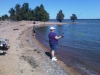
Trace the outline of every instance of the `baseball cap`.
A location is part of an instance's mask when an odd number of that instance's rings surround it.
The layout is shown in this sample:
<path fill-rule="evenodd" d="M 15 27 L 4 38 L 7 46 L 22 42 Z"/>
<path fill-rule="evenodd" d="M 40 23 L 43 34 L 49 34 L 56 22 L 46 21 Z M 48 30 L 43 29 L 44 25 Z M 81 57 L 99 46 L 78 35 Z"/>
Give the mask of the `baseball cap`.
<path fill-rule="evenodd" d="M 51 31 L 52 29 L 56 29 L 57 28 L 51 27 L 50 26 Z"/>

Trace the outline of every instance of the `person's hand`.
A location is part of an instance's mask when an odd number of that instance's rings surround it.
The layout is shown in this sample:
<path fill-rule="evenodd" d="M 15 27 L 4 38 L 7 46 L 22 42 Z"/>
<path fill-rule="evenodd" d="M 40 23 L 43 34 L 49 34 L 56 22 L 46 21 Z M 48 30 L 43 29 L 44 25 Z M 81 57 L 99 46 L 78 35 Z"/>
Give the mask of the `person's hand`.
<path fill-rule="evenodd" d="M 62 39 L 64 36 L 65 35 L 61 35 Z"/>

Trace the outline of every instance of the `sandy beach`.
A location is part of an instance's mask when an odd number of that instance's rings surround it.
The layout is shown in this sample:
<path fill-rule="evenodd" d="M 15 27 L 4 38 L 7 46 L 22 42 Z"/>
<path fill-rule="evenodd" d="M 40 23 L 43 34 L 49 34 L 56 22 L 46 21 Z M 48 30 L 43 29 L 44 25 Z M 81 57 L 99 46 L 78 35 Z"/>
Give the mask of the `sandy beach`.
<path fill-rule="evenodd" d="M 63 62 L 59 60 L 56 62 L 52 62 L 50 58 L 45 54 L 45 51 L 50 51 L 42 45 L 36 38 L 32 36 L 32 28 L 34 24 L 33 25 L 33 21 L 21 21 L 15 22 L 5 21 L 1 21 L 0 24 L 0 38 L 5 38 L 9 39 L 9 49 L 5 50 L 6 54 L 4 55 L 0 54 L 0 75 L 82 75 L 78 73 L 73 69 L 74 68 L 69 67 L 63 63 Z M 39 26 L 37 27 L 43 26 L 56 24 L 57 25 L 62 25 L 67 23 L 51 22 L 41 22 L 37 21 L 35 25 Z"/>

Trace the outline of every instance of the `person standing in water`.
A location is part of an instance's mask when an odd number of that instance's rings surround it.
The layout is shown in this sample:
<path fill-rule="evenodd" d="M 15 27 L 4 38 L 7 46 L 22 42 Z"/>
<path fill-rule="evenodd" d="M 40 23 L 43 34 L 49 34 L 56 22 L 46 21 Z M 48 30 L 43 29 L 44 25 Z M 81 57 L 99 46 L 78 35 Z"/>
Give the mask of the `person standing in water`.
<path fill-rule="evenodd" d="M 65 37 L 63 35 L 61 36 L 57 36 L 55 32 L 53 31 L 57 28 L 51 27 L 50 28 L 50 33 L 48 34 L 49 42 L 49 43 L 51 50 L 52 61 L 57 61 L 57 58 L 55 56 L 55 51 L 57 50 L 58 46 L 58 41 L 59 39 Z"/>

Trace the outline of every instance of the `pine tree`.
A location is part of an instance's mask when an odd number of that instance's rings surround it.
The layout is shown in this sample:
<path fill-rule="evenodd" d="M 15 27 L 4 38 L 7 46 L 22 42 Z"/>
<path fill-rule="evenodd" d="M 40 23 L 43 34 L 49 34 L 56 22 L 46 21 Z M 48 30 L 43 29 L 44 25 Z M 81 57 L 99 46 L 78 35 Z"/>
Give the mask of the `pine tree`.
<path fill-rule="evenodd" d="M 16 4 L 15 7 L 16 8 L 11 8 L 9 11 L 10 15 L 10 19 L 13 20 L 18 20 L 16 21 L 25 20 L 30 20 L 43 21 L 48 21 L 49 19 L 49 13 L 47 12 L 42 4 L 39 6 L 37 6 L 33 11 L 30 7 L 29 9 L 29 4 L 27 3 L 23 3 L 22 6 L 20 4 Z"/>
<path fill-rule="evenodd" d="M 9 10 L 10 16 L 11 21 L 12 20 L 16 20 L 16 17 L 14 8 L 12 8 Z"/>
<path fill-rule="evenodd" d="M 21 8 L 20 4 L 16 4 L 15 9 L 16 19 L 17 21 L 21 21 L 22 19 L 21 15 L 20 11 L 21 13 Z"/>
<path fill-rule="evenodd" d="M 40 7 L 38 6 L 34 9 L 35 15 L 37 21 L 48 21 L 49 19 L 49 14 L 45 9 L 43 5 L 41 3 Z"/>

